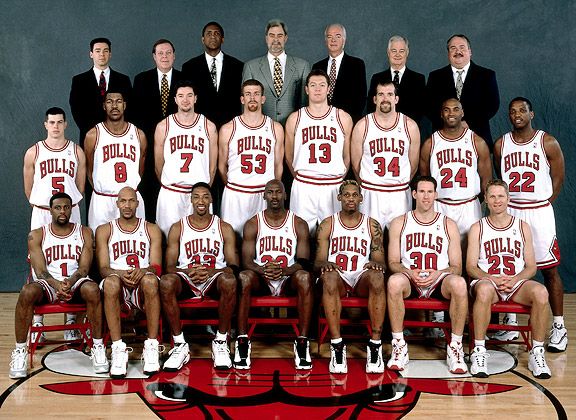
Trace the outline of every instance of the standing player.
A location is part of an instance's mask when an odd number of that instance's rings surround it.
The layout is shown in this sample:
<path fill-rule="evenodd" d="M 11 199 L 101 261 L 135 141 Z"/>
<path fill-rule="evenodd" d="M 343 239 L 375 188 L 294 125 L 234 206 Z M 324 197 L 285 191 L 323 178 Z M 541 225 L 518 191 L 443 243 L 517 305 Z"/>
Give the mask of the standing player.
<path fill-rule="evenodd" d="M 102 308 L 97 284 L 87 277 L 93 257 L 93 235 L 90 229 L 79 224 L 70 222 L 73 201 L 67 193 L 59 192 L 52 196 L 49 201 L 50 212 L 53 222 L 31 231 L 28 237 L 30 260 L 33 271 L 33 281 L 24 285 L 18 299 L 15 312 L 15 325 L 16 347 L 11 356 L 9 377 L 14 379 L 27 377 L 28 358 L 26 344 L 27 331 L 33 316 L 34 306 L 46 303 L 71 302 L 86 302 L 88 317 L 91 323 L 91 332 L 93 336 L 93 345 L 91 351 L 91 358 L 95 373 L 106 373 L 109 367 L 101 334 Z"/>
<path fill-rule="evenodd" d="M 350 140 L 353 124 L 349 114 L 328 104 L 328 96 L 330 81 L 327 73 L 319 68 L 310 72 L 306 80 L 306 92 L 309 98 L 309 104 L 290 115 L 286 123 L 286 161 L 294 179 L 291 192 L 290 210 L 302 217 L 308 224 L 310 232 L 314 232 L 320 222 L 338 211 L 338 189 L 348 170 L 350 161 Z"/>
<path fill-rule="evenodd" d="M 391 81 L 379 81 L 376 86 L 376 91 L 373 100 L 376 105 L 375 112 L 366 116 L 357 123 L 352 133 L 351 148 L 351 161 L 354 174 L 361 184 L 364 194 L 362 206 L 366 214 L 375 219 L 384 227 L 388 227 L 392 219 L 409 211 L 412 207 L 409 184 L 418 169 L 418 161 L 420 146 L 420 134 L 417 124 L 411 119 L 395 110 L 399 99 L 396 85 Z"/>
<path fill-rule="evenodd" d="M 337 198 L 341 205 L 341 211 L 323 220 L 318 228 L 317 237 L 317 252 L 314 265 L 323 287 L 322 301 L 331 337 L 331 358 L 329 366 L 330 373 L 347 373 L 346 347 L 340 335 L 341 297 L 354 294 L 360 297 L 368 297 L 368 310 L 371 323 L 372 335 L 367 347 L 366 373 L 382 373 L 385 369 L 382 354 L 381 334 L 386 308 L 386 298 L 384 281 L 385 259 L 382 237 L 382 229 L 377 221 L 361 213 L 359 208 L 362 197 L 359 185 L 354 180 L 346 180 L 341 184 Z"/>
<path fill-rule="evenodd" d="M 146 138 L 142 131 L 129 122 L 125 121 L 124 114 L 127 105 L 124 93 L 108 91 L 105 97 L 103 106 L 106 113 L 106 118 L 104 122 L 98 124 L 87 133 L 84 147 L 86 155 L 88 179 L 93 187 L 94 193 L 90 203 L 88 218 L 89 225 L 94 232 L 97 227 L 118 217 L 119 211 L 116 202 L 118 193 L 123 187 L 128 186 L 136 190 L 140 181 L 144 168 L 144 162 L 146 154 Z M 144 204 L 138 192 L 138 200 L 142 203 L 136 210 L 136 217 L 143 218 L 145 214 Z"/>
<path fill-rule="evenodd" d="M 121 311 L 128 312 L 135 308 L 145 312 L 147 321 L 148 335 L 143 348 L 144 374 L 150 375 L 159 371 L 159 344 L 157 340 L 160 311 L 160 300 L 158 291 L 159 275 L 161 273 L 162 253 L 161 249 L 162 235 L 158 227 L 135 215 L 139 203 L 136 191 L 130 187 L 124 187 L 118 193 L 117 204 L 121 217 L 100 226 L 96 231 L 96 249 L 100 273 L 103 279 L 100 285 L 104 295 L 104 308 L 107 322 L 110 332 L 112 356 L 110 372 L 110 376 L 116 379 L 126 377 L 128 353 L 132 351 L 122 340 L 120 315 Z"/>
<path fill-rule="evenodd" d="M 284 150 L 284 133 L 281 125 L 262 113 L 262 106 L 266 100 L 263 85 L 255 79 L 249 79 L 243 82 L 241 89 L 241 100 L 243 107 L 243 114 L 222 126 L 219 135 L 219 156 L 218 169 L 225 185 L 221 209 L 222 219 L 231 225 L 240 236 L 246 221 L 265 207 L 261 194 L 264 190 L 265 183 L 271 179 L 280 179 L 282 175 Z"/>
<path fill-rule="evenodd" d="M 163 311 L 168 320 L 173 337 L 174 345 L 170 352 L 170 356 L 164 364 L 164 371 L 178 371 L 189 359 L 189 345 L 185 341 L 180 320 L 180 311 L 177 300 L 194 297 L 215 296 L 219 298 L 219 321 L 218 330 L 212 344 L 212 356 L 215 369 L 229 369 L 232 365 L 227 341 L 236 302 L 237 281 L 235 275 L 239 270 L 239 259 L 235 241 L 235 233 L 230 225 L 211 213 L 212 197 L 208 183 L 199 182 L 192 187 L 191 196 L 193 211 L 191 215 L 185 217 L 171 227 L 168 237 L 168 245 L 166 253 L 166 274 L 161 277 L 160 288 Z"/>
<path fill-rule="evenodd" d="M 473 225 L 470 230 L 466 267 L 471 279 L 471 292 L 475 299 L 473 307 L 475 342 L 475 346 L 470 358 L 472 375 L 479 377 L 488 377 L 485 337 L 491 314 L 491 305 L 499 301 L 511 301 L 531 307 L 530 320 L 532 331 L 532 349 L 529 356 L 528 368 L 536 378 L 547 379 L 551 377 L 551 372 L 546 363 L 544 345 L 546 326 L 549 309 L 547 290 L 543 285 L 531 279 L 537 272 L 531 230 L 528 224 L 508 213 L 508 205 L 510 198 L 507 184 L 500 180 L 493 180 L 488 183 L 485 194 L 489 215 Z"/>
<path fill-rule="evenodd" d="M 197 182 L 213 183 L 218 153 L 218 143 L 216 126 L 204 116 L 195 112 L 194 108 L 197 98 L 193 87 L 189 82 L 183 81 L 176 84 L 175 102 L 178 108 L 177 112 L 162 120 L 156 127 L 154 147 L 155 166 L 156 174 L 161 184 L 156 213 L 156 221 L 163 233 L 168 236 L 171 225 L 192 212 L 192 207 L 190 197 L 190 188 Z"/>
<path fill-rule="evenodd" d="M 468 371 L 464 358 L 462 340 L 468 309 L 467 286 L 462 274 L 462 259 L 459 231 L 454 221 L 434 210 L 437 181 L 432 177 L 424 176 L 416 179 L 412 196 L 416 203 L 416 209 L 394 219 L 391 224 L 389 237 L 388 258 L 389 269 L 393 273 L 387 283 L 388 309 L 392 333 L 392 354 L 387 366 L 394 370 L 403 370 L 409 360 L 407 343 L 404 341 L 403 322 L 405 311 L 404 300 L 410 296 L 422 298 L 434 297 L 450 300 L 450 317 L 452 325 L 452 336 L 447 348 L 447 363 L 451 373 L 464 374 Z"/>
<path fill-rule="evenodd" d="M 244 227 L 242 247 L 242 259 L 246 269 L 240 273 L 241 292 L 238 317 L 238 333 L 234 364 L 237 369 L 250 369 L 250 354 L 251 344 L 247 335 L 248 319 L 252 291 L 278 296 L 295 292 L 298 296 L 298 306 L 300 335 L 294 342 L 295 369 L 312 369 L 312 363 L 309 348 L 308 333 L 313 301 L 312 280 L 310 273 L 306 270 L 309 266 L 309 238 L 308 225 L 299 217 L 284 207 L 286 193 L 282 181 L 272 180 L 265 185 L 264 198 L 267 208 L 250 219 Z"/>
<path fill-rule="evenodd" d="M 509 117 L 514 129 L 497 140 L 494 150 L 495 168 L 510 188 L 510 196 L 509 213 L 525 221 L 531 226 L 534 240 L 534 248 L 537 266 L 541 271 L 549 293 L 553 316 L 553 324 L 547 349 L 551 352 L 564 352 L 567 346 L 568 338 L 563 316 L 563 286 L 557 268 L 560 263 L 560 252 L 556 236 L 555 218 L 552 204 L 558 196 L 563 185 L 565 173 L 563 153 L 557 140 L 549 134 L 533 128 L 532 123 L 534 116 L 531 103 L 528 99 L 519 97 L 512 100 L 509 105 Z"/>

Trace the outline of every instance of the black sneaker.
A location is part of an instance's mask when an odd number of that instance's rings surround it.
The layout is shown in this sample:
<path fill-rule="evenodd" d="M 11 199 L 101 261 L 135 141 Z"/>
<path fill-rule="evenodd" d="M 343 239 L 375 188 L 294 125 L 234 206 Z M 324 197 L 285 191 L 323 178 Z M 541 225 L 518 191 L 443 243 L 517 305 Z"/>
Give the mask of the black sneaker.
<path fill-rule="evenodd" d="M 298 337 L 294 343 L 294 350 L 295 368 L 298 370 L 305 370 L 312 369 L 312 364 L 309 347 L 310 347 L 309 339 L 305 337 Z"/>
<path fill-rule="evenodd" d="M 237 369 L 250 369 L 251 365 L 251 361 L 250 357 L 251 351 L 251 342 L 247 336 L 239 336 L 236 341 L 234 360 L 234 367 Z"/>

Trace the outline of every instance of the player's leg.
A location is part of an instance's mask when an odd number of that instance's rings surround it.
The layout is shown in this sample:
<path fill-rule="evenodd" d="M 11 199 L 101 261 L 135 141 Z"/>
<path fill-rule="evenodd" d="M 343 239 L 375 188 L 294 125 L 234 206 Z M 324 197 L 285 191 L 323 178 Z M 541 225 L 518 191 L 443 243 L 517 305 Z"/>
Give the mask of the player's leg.
<path fill-rule="evenodd" d="M 238 317 L 237 321 L 238 327 L 238 335 L 243 336 L 247 334 L 248 330 L 248 319 L 249 315 L 252 292 L 260 289 L 260 278 L 258 274 L 250 270 L 245 270 L 239 273 L 240 295 L 239 300 Z"/>
<path fill-rule="evenodd" d="M 341 297 L 345 296 L 345 287 L 342 279 L 337 271 L 329 271 L 323 273 L 320 277 L 320 281 L 322 284 L 322 302 L 331 338 L 333 339 L 340 339 Z"/>
<path fill-rule="evenodd" d="M 219 319 L 218 330 L 215 338 L 212 343 L 212 356 L 215 369 L 228 369 L 232 367 L 232 361 L 230 357 L 230 351 L 228 345 L 228 332 L 231 326 L 231 321 L 235 307 L 237 296 L 237 281 L 235 275 L 225 272 L 217 276 L 216 282 L 217 290 L 219 297 L 219 308 L 218 306 Z"/>
<path fill-rule="evenodd" d="M 368 297 L 368 310 L 371 322 L 372 336 L 367 347 L 367 354 L 366 373 L 382 373 L 384 370 L 384 363 L 382 353 L 381 333 L 386 311 L 386 291 L 384 283 L 384 275 L 382 271 L 372 270 L 368 270 L 361 275 L 358 281 L 356 288 L 357 295 L 361 297 Z"/>
<path fill-rule="evenodd" d="M 470 371 L 473 376 L 480 377 L 488 377 L 487 360 L 487 354 L 485 346 L 485 340 L 487 328 L 490 321 L 491 313 L 491 305 L 499 300 L 499 296 L 493 283 L 487 280 L 479 280 L 472 285 L 472 291 L 474 298 L 473 308 L 475 343 L 473 351 L 470 357 L 471 363 Z"/>
<path fill-rule="evenodd" d="M 562 352 L 566 350 L 568 342 L 568 337 L 567 330 L 564 323 L 563 312 L 563 301 L 564 295 L 563 284 L 557 269 L 557 266 L 541 270 L 542 274 L 544 278 L 544 282 L 549 294 L 549 300 L 553 316 L 553 322 L 548 347 L 548 351 L 553 352 Z"/>
<path fill-rule="evenodd" d="M 290 288 L 296 292 L 298 297 L 298 311 L 300 336 L 296 338 L 294 345 L 295 369 L 312 369 L 312 363 L 310 353 L 310 343 L 308 338 L 309 326 L 312 312 L 313 302 L 312 279 L 310 273 L 304 270 L 299 270 L 290 277 Z"/>
<path fill-rule="evenodd" d="M 468 372 L 468 368 L 464 360 L 464 352 L 462 343 L 463 337 L 464 327 L 468 311 L 468 293 L 466 283 L 463 277 L 451 274 L 445 277 L 442 281 L 440 290 L 442 297 L 450 301 L 450 307 L 449 311 L 452 327 L 452 332 L 450 341 L 447 345 L 447 363 L 451 373 L 463 374 Z"/>
<path fill-rule="evenodd" d="M 408 347 L 405 341 L 403 331 L 403 324 L 405 316 L 405 307 L 404 300 L 410 296 L 412 288 L 411 284 L 407 276 L 400 273 L 396 273 L 389 277 L 387 284 L 387 292 L 388 312 L 390 320 L 392 335 L 391 347 L 392 346 L 391 356 L 387 364 L 389 369 L 396 370 L 403 370 L 409 361 Z"/>
<path fill-rule="evenodd" d="M 148 337 L 144 342 L 144 346 L 142 356 L 144 363 L 143 372 L 147 375 L 154 374 L 160 370 L 160 353 L 164 350 L 158 340 L 159 332 L 160 302 L 159 285 L 159 278 L 154 274 L 146 274 L 141 280 L 136 292 L 141 302 L 144 302 L 138 306 L 144 309 L 147 321 Z"/>
<path fill-rule="evenodd" d="M 112 342 L 121 341 L 121 322 L 120 320 L 121 304 L 124 298 L 123 294 L 124 294 L 122 282 L 121 278 L 116 275 L 110 275 L 103 280 L 101 288 L 103 290 L 104 298 L 104 311 Z"/>
<path fill-rule="evenodd" d="M 93 344 L 91 350 L 92 365 L 95 373 L 105 373 L 109 371 L 109 365 L 102 337 L 102 304 L 100 290 L 97 284 L 92 281 L 84 281 L 79 288 L 80 298 L 86 303 L 87 309 L 86 314 L 91 324 L 91 331 Z"/>

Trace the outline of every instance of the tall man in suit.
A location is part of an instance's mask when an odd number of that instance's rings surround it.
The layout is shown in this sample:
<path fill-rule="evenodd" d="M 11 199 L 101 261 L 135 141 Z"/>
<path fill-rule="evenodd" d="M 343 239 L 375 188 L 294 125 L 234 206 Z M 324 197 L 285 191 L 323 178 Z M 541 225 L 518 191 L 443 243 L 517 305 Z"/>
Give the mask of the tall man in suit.
<path fill-rule="evenodd" d="M 242 110 L 239 98 L 239 91 L 242 81 L 243 63 L 236 58 L 222 52 L 221 48 L 224 41 L 224 30 L 218 22 L 208 22 L 202 30 L 202 42 L 204 46 L 204 53 L 187 61 L 182 67 L 184 78 L 193 82 L 195 92 L 198 98 L 195 107 L 196 111 L 204 115 L 211 121 L 215 123 L 218 129 L 224 124 L 241 114 Z"/>
<path fill-rule="evenodd" d="M 396 110 L 411 118 L 419 124 L 424 113 L 425 103 L 424 99 L 425 91 L 425 76 L 406 67 L 407 59 L 409 55 L 409 41 L 405 37 L 398 35 L 394 35 L 389 39 L 388 44 L 387 53 L 389 64 L 389 68 L 382 72 L 377 73 L 372 76 L 367 98 L 367 113 L 375 112 L 376 105 L 373 99 L 376 94 L 376 88 L 379 83 L 393 81 L 397 86 L 399 100 L 396 106 Z"/>
<path fill-rule="evenodd" d="M 285 51 L 285 45 L 288 39 L 288 33 L 286 25 L 283 21 L 275 19 L 268 22 L 265 37 L 268 49 L 267 55 L 251 60 L 245 64 L 243 74 L 243 81 L 250 79 L 256 79 L 264 85 L 264 95 L 267 99 L 263 106 L 263 113 L 284 125 L 289 115 L 294 111 L 307 104 L 305 91 L 306 79 L 310 71 L 310 66 L 308 62 L 300 58 L 287 55 Z"/>
<path fill-rule="evenodd" d="M 428 79 L 427 89 L 428 109 L 428 115 L 431 120 L 435 131 L 442 128 L 441 109 L 442 104 L 446 99 L 457 98 L 465 111 L 464 119 L 469 128 L 485 140 L 491 150 L 493 142 L 490 130 L 489 120 L 497 113 L 499 106 L 499 93 L 495 74 L 493 70 L 476 65 L 471 59 L 472 53 L 469 39 L 465 35 L 455 34 L 448 39 L 447 45 L 449 65 L 431 72 Z"/>
<path fill-rule="evenodd" d="M 142 181 L 139 188 L 147 209 L 147 221 L 155 222 L 156 205 L 160 186 L 154 171 L 154 134 L 157 123 L 177 110 L 174 99 L 176 83 L 182 79 L 181 72 L 173 68 L 175 57 L 175 48 L 171 41 L 164 39 L 160 39 L 154 43 L 152 52 L 155 68 L 140 73 L 134 78 L 133 101 L 134 110 L 132 114 L 135 125 L 143 130 L 148 141 L 147 153 Z"/>
<path fill-rule="evenodd" d="M 362 59 L 348 55 L 344 52 L 344 48 L 346 40 L 346 28 L 341 24 L 335 23 L 327 26 L 324 33 L 329 56 L 313 65 L 312 69 L 323 69 L 330 77 L 329 103 L 337 108 L 341 109 L 350 114 L 355 124 L 359 120 L 363 113 L 366 97 L 366 79 L 365 64 Z"/>

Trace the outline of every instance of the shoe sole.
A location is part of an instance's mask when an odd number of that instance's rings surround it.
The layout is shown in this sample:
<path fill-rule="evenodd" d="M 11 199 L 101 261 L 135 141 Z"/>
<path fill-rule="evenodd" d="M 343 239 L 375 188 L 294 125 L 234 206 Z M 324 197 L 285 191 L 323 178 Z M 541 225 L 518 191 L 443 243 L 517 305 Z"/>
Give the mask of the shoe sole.
<path fill-rule="evenodd" d="M 551 375 L 547 373 L 542 373 L 539 375 L 535 375 L 533 371 L 530 369 L 529 369 L 534 377 L 538 379 L 550 379 L 551 377 Z"/>
<path fill-rule="evenodd" d="M 227 370 L 231 369 L 232 365 L 228 366 L 224 365 L 218 366 L 215 365 L 214 368 L 216 370 Z"/>
<path fill-rule="evenodd" d="M 25 374 L 9 374 L 9 378 L 12 379 L 19 379 L 26 378 L 28 376 L 27 373 Z"/>
<path fill-rule="evenodd" d="M 347 369 L 344 370 L 339 371 L 335 371 L 331 370 L 329 372 L 333 374 L 348 374 Z"/>
<path fill-rule="evenodd" d="M 396 371 L 402 371 L 406 368 L 395 365 L 390 365 L 392 366 L 388 366 L 388 369 Z"/>
<path fill-rule="evenodd" d="M 483 372 L 479 372 L 475 373 L 471 373 L 473 377 L 482 378 L 487 378 L 489 375 L 487 373 Z"/>
<path fill-rule="evenodd" d="M 233 365 L 235 369 L 242 370 L 249 370 L 251 367 L 251 365 L 239 365 L 235 364 Z"/>
<path fill-rule="evenodd" d="M 110 378 L 115 379 L 124 379 L 126 376 L 126 374 L 115 375 L 111 374 L 110 373 Z"/>
<path fill-rule="evenodd" d="M 384 368 L 380 369 L 370 369 L 366 368 L 366 373 L 374 373 L 372 374 L 376 373 L 376 374 L 380 373 L 384 373 L 385 369 Z"/>
<path fill-rule="evenodd" d="M 306 366 L 299 365 L 295 365 L 295 369 L 298 370 L 310 370 L 312 369 L 312 365 Z"/>
<path fill-rule="evenodd" d="M 143 371 L 144 375 L 151 376 L 155 374 L 159 373 L 160 369 L 159 367 L 158 370 L 152 371 Z"/>
<path fill-rule="evenodd" d="M 166 372 L 175 372 L 181 369 L 185 364 L 189 362 L 190 358 L 190 357 L 189 353 L 186 358 L 184 360 L 178 367 L 174 368 L 164 366 L 164 367 L 162 370 Z"/>
<path fill-rule="evenodd" d="M 454 370 L 450 370 L 449 369 L 450 373 L 455 374 L 464 374 L 468 373 L 468 371 L 464 369 L 456 369 Z"/>
<path fill-rule="evenodd" d="M 549 344 L 547 347 L 547 351 L 551 353 L 561 353 L 566 351 L 567 345 L 562 349 Z"/>
<path fill-rule="evenodd" d="M 108 373 L 109 371 L 109 367 L 97 367 L 99 368 L 93 367 L 94 373 L 99 374 Z"/>

